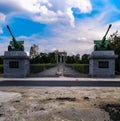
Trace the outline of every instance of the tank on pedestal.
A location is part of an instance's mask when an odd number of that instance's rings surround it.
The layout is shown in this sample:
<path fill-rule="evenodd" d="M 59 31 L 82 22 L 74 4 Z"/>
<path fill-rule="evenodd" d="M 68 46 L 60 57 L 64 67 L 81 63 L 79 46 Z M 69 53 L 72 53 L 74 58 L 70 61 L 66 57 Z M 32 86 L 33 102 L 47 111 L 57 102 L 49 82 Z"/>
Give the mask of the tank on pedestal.
<path fill-rule="evenodd" d="M 114 77 L 115 75 L 115 54 L 113 50 L 111 50 L 110 44 L 109 40 L 106 40 L 106 37 L 112 25 L 110 24 L 107 31 L 102 40 L 95 40 L 94 42 L 95 46 L 94 44 L 94 50 L 91 55 L 89 59 L 90 59 L 89 62 L 89 75 L 92 77 L 100 77 L 107 78 Z"/>
<path fill-rule="evenodd" d="M 10 44 L 8 46 L 8 51 L 5 51 L 4 56 L 4 77 L 16 78 L 27 77 L 29 74 L 29 55 L 28 57 L 26 52 L 24 52 L 24 41 L 17 41 L 13 35 L 11 31 L 9 26 L 7 24 L 7 27 L 12 37 L 12 41 L 10 41 Z"/>

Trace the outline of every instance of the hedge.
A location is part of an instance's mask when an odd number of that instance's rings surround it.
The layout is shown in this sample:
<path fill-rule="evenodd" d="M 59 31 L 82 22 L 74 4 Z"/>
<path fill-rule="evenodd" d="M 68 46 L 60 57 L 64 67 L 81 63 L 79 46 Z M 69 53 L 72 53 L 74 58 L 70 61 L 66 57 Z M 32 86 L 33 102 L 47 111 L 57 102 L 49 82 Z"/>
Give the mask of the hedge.
<path fill-rule="evenodd" d="M 56 64 L 30 64 L 30 73 L 38 73 L 50 68 L 56 66 Z"/>
<path fill-rule="evenodd" d="M 44 71 L 46 69 L 48 69 L 55 66 L 55 64 L 30 64 L 30 73 L 38 73 Z M 0 73 L 3 73 L 3 64 L 0 64 Z"/>
<path fill-rule="evenodd" d="M 71 68 L 81 73 L 85 73 L 88 74 L 89 72 L 89 64 L 66 64 L 66 66 Z"/>
<path fill-rule="evenodd" d="M 0 64 L 0 73 L 3 73 L 3 64 Z"/>

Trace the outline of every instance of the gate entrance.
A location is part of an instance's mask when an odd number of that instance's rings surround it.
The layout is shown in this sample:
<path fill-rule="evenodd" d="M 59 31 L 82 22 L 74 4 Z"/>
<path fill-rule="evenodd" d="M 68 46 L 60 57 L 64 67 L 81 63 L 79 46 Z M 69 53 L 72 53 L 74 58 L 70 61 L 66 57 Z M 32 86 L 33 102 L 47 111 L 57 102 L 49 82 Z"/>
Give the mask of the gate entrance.
<path fill-rule="evenodd" d="M 65 63 L 67 55 L 67 52 L 63 51 L 65 52 L 59 52 L 57 49 L 55 52 L 55 57 L 57 65 L 57 75 L 62 76 L 64 76 L 65 67 Z"/>

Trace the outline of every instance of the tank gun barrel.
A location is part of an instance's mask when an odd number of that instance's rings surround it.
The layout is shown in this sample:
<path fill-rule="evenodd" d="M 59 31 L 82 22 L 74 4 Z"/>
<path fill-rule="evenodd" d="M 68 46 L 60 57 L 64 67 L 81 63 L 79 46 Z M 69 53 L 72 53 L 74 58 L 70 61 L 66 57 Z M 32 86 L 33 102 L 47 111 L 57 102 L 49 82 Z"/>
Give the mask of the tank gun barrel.
<path fill-rule="evenodd" d="M 103 46 L 105 39 L 106 41 L 106 37 L 112 25 L 113 24 L 110 24 L 103 38 L 102 39 L 102 44 Z"/>
<path fill-rule="evenodd" d="M 110 24 L 106 33 L 106 34 L 104 35 L 105 39 L 112 25 Z"/>
<path fill-rule="evenodd" d="M 102 40 L 105 40 L 108 33 L 112 25 L 110 24 L 107 31 L 104 36 Z"/>
<path fill-rule="evenodd" d="M 9 26 L 7 24 L 7 28 L 10 33 L 12 37 L 12 41 L 13 41 L 15 46 L 19 46 L 17 44 L 17 42 L 11 31 Z"/>
<path fill-rule="evenodd" d="M 9 26 L 7 24 L 7 29 L 8 29 L 12 37 L 13 39 L 14 37 L 11 31 Z"/>

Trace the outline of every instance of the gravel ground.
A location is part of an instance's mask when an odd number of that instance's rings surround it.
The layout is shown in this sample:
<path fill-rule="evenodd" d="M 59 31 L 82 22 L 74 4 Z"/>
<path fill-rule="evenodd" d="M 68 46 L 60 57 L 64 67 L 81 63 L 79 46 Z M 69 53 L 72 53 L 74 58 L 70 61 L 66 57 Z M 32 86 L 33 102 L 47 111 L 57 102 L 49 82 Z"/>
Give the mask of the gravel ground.
<path fill-rule="evenodd" d="M 57 87 L 0 87 L 1 95 L 3 91 L 7 93 L 7 97 L 8 95 L 13 93 L 14 97 L 7 101 L 2 100 L 0 104 L 0 121 L 120 121 L 120 88 L 109 88 L 111 87 L 106 88 L 102 88 L 94 87 L 95 88 L 89 87 Z M 16 95 L 18 96 L 16 99 Z"/>

